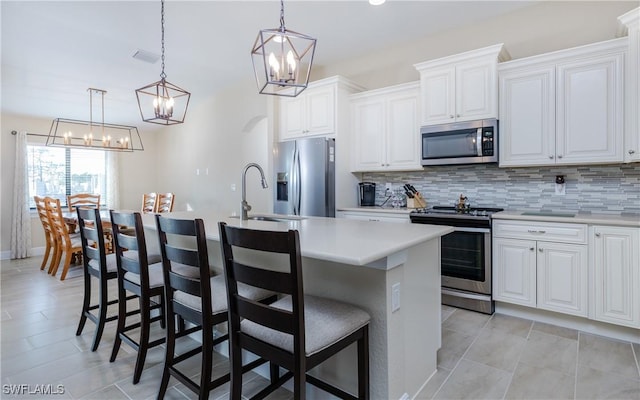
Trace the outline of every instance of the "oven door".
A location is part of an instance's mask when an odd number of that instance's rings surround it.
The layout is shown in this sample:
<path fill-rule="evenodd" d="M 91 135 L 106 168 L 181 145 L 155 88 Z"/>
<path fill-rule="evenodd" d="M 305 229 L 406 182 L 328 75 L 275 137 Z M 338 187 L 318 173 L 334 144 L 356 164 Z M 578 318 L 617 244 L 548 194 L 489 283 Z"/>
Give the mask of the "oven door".
<path fill-rule="evenodd" d="M 441 264 L 442 286 L 444 287 L 491 295 L 491 230 L 484 228 L 470 228 L 456 227 L 455 231 L 441 238 Z"/>

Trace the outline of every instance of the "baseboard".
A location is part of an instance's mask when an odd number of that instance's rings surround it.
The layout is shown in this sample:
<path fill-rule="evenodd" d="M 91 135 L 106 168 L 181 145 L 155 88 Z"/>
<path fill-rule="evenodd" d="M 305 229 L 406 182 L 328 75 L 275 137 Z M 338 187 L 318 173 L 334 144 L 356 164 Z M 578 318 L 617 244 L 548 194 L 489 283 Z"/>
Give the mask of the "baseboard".
<path fill-rule="evenodd" d="M 640 343 L 640 335 L 638 329 L 634 328 L 615 325 L 585 318 L 558 313 L 522 306 L 499 302 L 495 302 L 495 312 L 499 313 L 564 327 L 573 329 L 592 334 L 635 343 Z"/>
<path fill-rule="evenodd" d="M 44 246 L 40 247 L 31 248 L 30 253 L 31 257 L 44 255 L 45 247 Z M 0 254 L 0 260 L 10 260 L 11 258 L 11 251 L 9 250 L 7 251 L 1 251 Z"/>

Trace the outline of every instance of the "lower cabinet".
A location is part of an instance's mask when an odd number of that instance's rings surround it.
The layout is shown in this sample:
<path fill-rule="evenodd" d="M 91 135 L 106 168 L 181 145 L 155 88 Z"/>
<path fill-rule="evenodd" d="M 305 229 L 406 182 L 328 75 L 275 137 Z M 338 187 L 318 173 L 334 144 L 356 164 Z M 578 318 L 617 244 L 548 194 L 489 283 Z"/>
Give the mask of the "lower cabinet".
<path fill-rule="evenodd" d="M 509 222 L 495 221 L 494 226 L 493 253 L 494 268 L 493 277 L 493 299 L 506 302 L 579 316 L 588 316 L 588 249 L 586 243 L 586 225 L 570 224 L 523 222 L 519 221 Z M 513 237 L 498 237 L 506 232 Z M 559 242 L 564 234 L 565 243 Z"/>
<path fill-rule="evenodd" d="M 591 270 L 592 282 L 591 319 L 632 327 L 640 327 L 640 228 L 634 228 L 603 226 L 591 226 L 590 231 L 591 258 L 593 262 Z"/>
<path fill-rule="evenodd" d="M 640 228 L 529 221 L 495 220 L 493 224 L 493 300 L 574 315 L 618 325 L 640 328 Z"/>

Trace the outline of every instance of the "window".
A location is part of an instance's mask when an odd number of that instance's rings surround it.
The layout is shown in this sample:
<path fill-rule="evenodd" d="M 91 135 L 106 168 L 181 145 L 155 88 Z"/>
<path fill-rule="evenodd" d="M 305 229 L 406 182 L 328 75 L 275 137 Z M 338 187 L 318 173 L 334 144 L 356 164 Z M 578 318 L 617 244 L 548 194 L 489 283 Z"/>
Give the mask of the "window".
<path fill-rule="evenodd" d="M 103 203 L 106 199 L 106 159 L 105 152 L 101 151 L 41 146 L 43 145 L 28 145 L 28 172 L 29 178 L 30 208 L 36 208 L 33 199 L 34 195 L 51 197 L 60 199 L 61 203 L 66 204 L 66 196 L 75 193 L 101 193 Z"/>

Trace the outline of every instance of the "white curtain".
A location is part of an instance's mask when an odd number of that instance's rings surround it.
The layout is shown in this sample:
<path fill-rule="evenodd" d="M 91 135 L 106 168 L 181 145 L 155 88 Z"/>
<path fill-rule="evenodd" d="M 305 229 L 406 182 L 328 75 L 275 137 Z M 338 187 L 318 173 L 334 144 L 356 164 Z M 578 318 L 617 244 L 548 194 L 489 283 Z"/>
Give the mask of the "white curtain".
<path fill-rule="evenodd" d="M 116 151 L 107 151 L 106 158 L 106 206 L 110 209 L 119 209 L 119 159 L 118 155 Z"/>
<path fill-rule="evenodd" d="M 20 259 L 29 257 L 31 249 L 31 219 L 29 207 L 28 168 L 27 136 L 26 132 L 19 132 L 16 139 L 15 168 L 13 194 L 12 220 L 10 249 L 11 253 L 11 259 Z"/>

